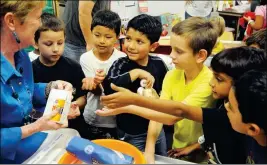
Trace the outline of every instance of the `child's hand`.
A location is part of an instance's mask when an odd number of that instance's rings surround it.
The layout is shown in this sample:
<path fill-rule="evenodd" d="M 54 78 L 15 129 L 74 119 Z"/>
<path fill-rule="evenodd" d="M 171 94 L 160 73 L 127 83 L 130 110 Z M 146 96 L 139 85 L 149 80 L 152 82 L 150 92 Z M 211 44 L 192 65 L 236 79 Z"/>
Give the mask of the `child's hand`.
<path fill-rule="evenodd" d="M 249 22 L 251 19 L 251 17 L 249 16 L 247 17 L 243 16 L 244 19 Z"/>
<path fill-rule="evenodd" d="M 191 153 L 195 150 L 200 148 L 200 144 L 196 143 L 197 144 L 193 144 L 183 148 L 179 148 L 173 149 L 169 151 L 168 152 L 168 156 L 171 157 L 176 157 L 174 158 L 179 157 L 185 156 Z"/>
<path fill-rule="evenodd" d="M 102 69 L 100 69 L 96 71 L 94 79 L 94 83 L 97 85 L 101 84 L 105 78 L 106 75 L 104 70 Z"/>
<path fill-rule="evenodd" d="M 141 79 L 145 79 L 146 81 L 146 88 L 152 88 L 154 84 L 155 80 L 153 76 L 148 72 L 140 69 L 139 72 L 139 78 Z"/>
<path fill-rule="evenodd" d="M 82 89 L 85 90 L 94 90 L 96 88 L 96 84 L 94 82 L 94 78 L 88 77 L 86 79 L 85 77 L 82 81 L 83 85 L 82 83 Z"/>
<path fill-rule="evenodd" d="M 68 115 L 68 119 L 74 119 L 78 116 L 80 116 L 80 112 L 78 104 L 74 101 L 74 102 L 71 103 L 71 107 Z"/>
<path fill-rule="evenodd" d="M 137 94 L 130 91 L 130 90 L 120 87 L 117 86 L 113 84 L 111 84 L 111 88 L 115 91 L 117 91 L 117 92 L 110 95 L 105 96 L 101 96 L 101 104 L 102 104 L 108 108 L 117 108 L 122 107 L 128 105 L 134 104 L 134 100 L 133 98 L 138 95 Z"/>
<path fill-rule="evenodd" d="M 128 106 L 122 107 L 113 109 L 109 109 L 105 107 L 100 110 L 96 110 L 96 114 L 100 116 L 105 116 L 103 117 L 108 116 L 113 116 L 124 113 L 127 113 L 127 111 L 131 111 L 132 110 L 134 106 L 130 105 Z"/>

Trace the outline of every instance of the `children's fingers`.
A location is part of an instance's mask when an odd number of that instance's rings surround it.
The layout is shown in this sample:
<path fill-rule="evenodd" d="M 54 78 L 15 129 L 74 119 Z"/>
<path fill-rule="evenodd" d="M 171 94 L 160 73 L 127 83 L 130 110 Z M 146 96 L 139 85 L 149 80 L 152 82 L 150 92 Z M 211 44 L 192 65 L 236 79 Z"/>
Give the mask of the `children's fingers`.
<path fill-rule="evenodd" d="M 146 88 L 152 88 L 153 86 L 153 80 L 148 80 L 147 83 L 148 81 Z"/>
<path fill-rule="evenodd" d="M 114 103 L 109 103 L 105 104 L 102 104 L 109 109 L 117 108 L 120 107 L 118 104 Z"/>
<path fill-rule="evenodd" d="M 106 78 L 101 76 L 97 76 L 94 78 L 94 82 L 95 80 L 100 81 L 101 81 L 101 82 Z"/>
<path fill-rule="evenodd" d="M 80 110 L 78 108 L 75 113 L 76 118 L 78 116 L 80 116 Z"/>
<path fill-rule="evenodd" d="M 121 92 L 125 92 L 130 90 L 114 85 L 116 84 L 111 83 L 111 87 L 114 91 Z"/>
<path fill-rule="evenodd" d="M 172 152 L 173 154 L 173 149 L 169 150 L 167 153 L 169 156 Z"/>
<path fill-rule="evenodd" d="M 173 149 L 171 150 L 170 150 L 167 152 L 168 156 L 173 156 L 177 151 L 177 149 Z"/>
<path fill-rule="evenodd" d="M 89 90 L 87 89 L 88 85 L 88 82 L 87 81 L 83 81 L 82 88 L 82 90 Z"/>
<path fill-rule="evenodd" d="M 97 110 L 95 111 L 97 115 L 105 117 L 106 116 L 113 116 L 113 114 L 114 116 L 113 111 L 109 110 Z"/>
<path fill-rule="evenodd" d="M 106 75 L 104 71 L 99 71 L 101 72 L 96 72 L 95 75 L 101 77 L 105 77 L 105 75 Z"/>
<path fill-rule="evenodd" d="M 186 155 L 188 155 L 184 152 L 186 151 L 178 151 L 175 153 L 174 154 L 173 156 L 175 157 L 178 157 Z"/>
<path fill-rule="evenodd" d="M 83 78 L 82 81 L 82 83 L 85 83 L 87 80 L 87 78 Z"/>

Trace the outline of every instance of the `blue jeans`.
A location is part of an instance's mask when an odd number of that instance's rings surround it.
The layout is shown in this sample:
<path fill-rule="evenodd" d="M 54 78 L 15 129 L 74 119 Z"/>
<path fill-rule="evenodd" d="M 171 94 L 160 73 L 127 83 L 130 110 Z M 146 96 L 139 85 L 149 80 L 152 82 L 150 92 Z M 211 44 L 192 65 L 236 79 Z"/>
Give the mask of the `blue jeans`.
<path fill-rule="evenodd" d="M 147 133 L 136 135 L 131 135 L 126 133 L 121 130 L 118 129 L 118 135 L 119 139 L 131 144 L 136 147 L 141 151 L 144 152 L 145 150 L 146 141 L 147 137 Z M 164 130 L 162 130 L 156 142 L 155 150 L 155 154 L 165 156 L 167 156 L 167 148 L 165 135 Z"/>
<path fill-rule="evenodd" d="M 63 56 L 64 56 L 76 61 L 76 62 L 80 63 L 80 56 L 84 53 L 86 52 L 86 47 L 82 46 L 77 46 L 66 42 L 65 44 Z"/>

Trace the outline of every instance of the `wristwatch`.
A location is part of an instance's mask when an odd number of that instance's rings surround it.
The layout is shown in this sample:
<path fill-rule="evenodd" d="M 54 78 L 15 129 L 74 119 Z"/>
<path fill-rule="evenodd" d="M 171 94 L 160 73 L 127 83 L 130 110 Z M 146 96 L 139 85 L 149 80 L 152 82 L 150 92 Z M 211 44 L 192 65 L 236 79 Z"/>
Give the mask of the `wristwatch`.
<path fill-rule="evenodd" d="M 201 146 L 205 141 L 205 138 L 204 135 L 203 135 L 198 138 L 198 142 Z"/>
<path fill-rule="evenodd" d="M 248 24 L 254 23 L 254 20 L 250 20 L 249 19 Z"/>

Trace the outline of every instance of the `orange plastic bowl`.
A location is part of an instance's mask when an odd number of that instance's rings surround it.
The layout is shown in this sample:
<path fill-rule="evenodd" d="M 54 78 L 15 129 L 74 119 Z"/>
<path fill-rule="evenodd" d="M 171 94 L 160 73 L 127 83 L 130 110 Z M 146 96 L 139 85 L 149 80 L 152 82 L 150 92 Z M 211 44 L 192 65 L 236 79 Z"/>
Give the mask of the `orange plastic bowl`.
<path fill-rule="evenodd" d="M 137 148 L 130 144 L 119 140 L 109 139 L 100 139 L 91 141 L 101 146 L 114 150 L 118 151 L 122 153 L 133 157 L 134 159 L 134 164 L 146 164 L 146 161 L 144 157 L 142 152 L 137 149 Z M 58 163 L 61 164 L 81 164 L 82 162 L 75 157 L 75 156 L 70 153 L 66 152 L 61 158 Z"/>

